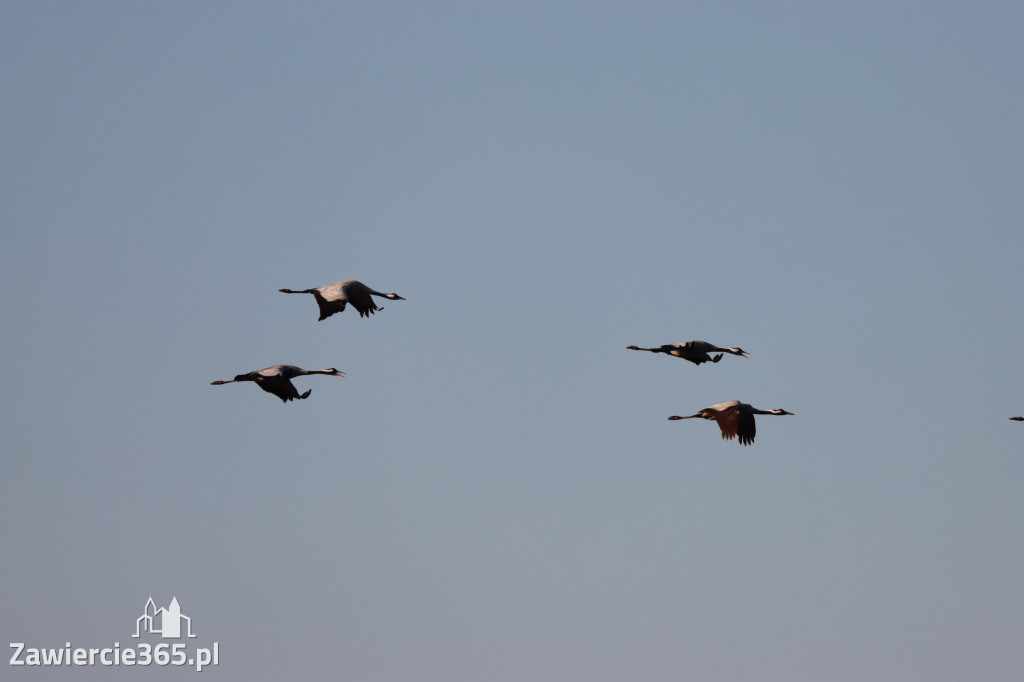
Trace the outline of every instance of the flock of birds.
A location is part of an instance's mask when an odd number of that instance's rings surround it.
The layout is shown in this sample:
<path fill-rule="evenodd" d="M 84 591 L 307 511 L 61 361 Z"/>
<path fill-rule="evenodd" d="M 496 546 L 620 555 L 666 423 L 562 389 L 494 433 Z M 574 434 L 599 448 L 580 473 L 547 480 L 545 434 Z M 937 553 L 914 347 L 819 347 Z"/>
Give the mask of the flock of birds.
<path fill-rule="evenodd" d="M 749 445 L 753 443 L 756 433 L 755 415 L 791 415 L 795 414 L 782 409 L 762 410 L 736 400 L 717 403 L 689 416 L 669 416 L 668 420 L 680 420 L 698 418 L 716 421 L 721 430 L 722 438 L 726 440 L 737 438 L 740 444 Z M 748 353 L 737 347 L 722 348 L 701 340 L 692 340 L 684 343 L 668 344 L 655 348 L 642 348 L 632 345 L 626 348 L 631 350 L 661 353 L 687 360 L 697 365 L 707 362 L 718 363 L 726 353 L 742 357 L 748 357 Z"/>
<path fill-rule="evenodd" d="M 391 300 L 407 300 L 397 294 L 379 292 L 356 280 L 345 280 L 310 289 L 298 290 L 283 288 L 279 292 L 290 294 L 313 294 L 319 308 L 321 321 L 344 310 L 350 304 L 363 318 L 383 309 L 371 298 L 375 296 Z M 716 421 L 725 440 L 736 438 L 741 445 L 753 444 L 756 433 L 755 415 L 794 415 L 783 409 L 762 410 L 736 400 L 715 403 L 690 416 L 669 416 L 669 421 L 699 418 Z M 271 366 L 235 376 L 232 380 L 213 380 L 212 385 L 251 381 L 256 383 L 261 389 L 278 397 L 284 402 L 308 398 L 312 390 L 307 390 L 301 395 L 291 381 L 295 377 L 318 374 L 343 377 L 345 373 L 334 368 L 307 370 L 293 365 L 283 364 Z M 737 347 L 719 347 L 704 341 L 692 340 L 683 343 L 667 344 L 654 348 L 641 348 L 634 345 L 628 346 L 630 350 L 660 353 L 687 360 L 697 365 L 707 362 L 718 363 L 726 353 L 747 358 L 748 353 Z M 1015 421 L 1024 421 L 1023 416 L 1009 418 Z"/>
<path fill-rule="evenodd" d="M 332 283 L 315 288 L 302 290 L 280 289 L 283 293 L 301 293 L 313 295 L 319 307 L 321 321 L 334 314 L 342 312 L 349 305 L 359 312 L 360 317 L 366 317 L 381 309 L 371 297 L 376 296 L 392 300 L 406 300 L 395 293 L 384 293 L 376 291 L 356 280 L 346 280 Z M 301 395 L 291 381 L 295 377 L 319 374 L 343 377 L 345 373 L 333 368 L 314 370 L 306 370 L 294 365 L 282 364 L 268 367 L 235 376 L 234 379 L 213 381 L 211 385 L 221 385 L 230 383 L 251 381 L 256 383 L 261 389 L 278 397 L 284 402 L 307 398 L 312 390 L 307 390 Z"/>

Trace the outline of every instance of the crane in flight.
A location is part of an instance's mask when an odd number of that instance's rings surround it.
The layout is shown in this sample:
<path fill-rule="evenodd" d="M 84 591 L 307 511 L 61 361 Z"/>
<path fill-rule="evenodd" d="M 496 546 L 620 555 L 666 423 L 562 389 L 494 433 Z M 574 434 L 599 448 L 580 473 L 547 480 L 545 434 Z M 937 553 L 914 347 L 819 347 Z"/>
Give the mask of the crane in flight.
<path fill-rule="evenodd" d="M 648 351 L 654 353 L 663 353 L 685 359 L 697 365 L 706 362 L 718 363 L 723 353 L 727 353 L 747 358 L 748 354 L 739 347 L 726 348 L 718 347 L 705 341 L 693 340 L 682 343 L 668 344 L 655 348 L 641 348 L 634 345 L 628 346 L 627 349 L 641 351 Z M 713 358 L 710 353 L 719 353 Z"/>
<path fill-rule="evenodd" d="M 256 382 L 261 389 L 278 397 L 284 402 L 291 400 L 305 399 L 310 395 L 311 389 L 300 395 L 290 380 L 295 377 L 316 374 L 321 374 L 335 376 L 344 376 L 345 372 L 340 372 L 334 368 L 315 370 L 306 370 L 293 365 L 284 364 L 271 366 L 243 374 L 237 375 L 231 380 L 219 380 L 211 382 L 212 385 L 221 385 L 229 383 L 251 381 Z"/>
<path fill-rule="evenodd" d="M 795 414 L 782 409 L 762 410 L 736 400 L 718 403 L 703 409 L 691 416 L 669 416 L 668 420 L 679 420 L 697 418 L 717 421 L 722 433 L 722 439 L 730 440 L 737 436 L 741 445 L 749 445 L 753 443 L 756 432 L 756 427 L 754 415 L 791 415 Z"/>
<path fill-rule="evenodd" d="M 292 294 L 301 293 L 313 295 L 319 307 L 321 321 L 334 314 L 344 311 L 348 303 L 359 312 L 360 317 L 366 317 L 383 308 L 377 305 L 371 296 L 376 296 L 392 300 L 407 300 L 395 293 L 384 293 L 376 291 L 361 282 L 354 280 L 347 280 L 332 283 L 315 288 L 303 290 L 279 289 L 280 292 Z"/>

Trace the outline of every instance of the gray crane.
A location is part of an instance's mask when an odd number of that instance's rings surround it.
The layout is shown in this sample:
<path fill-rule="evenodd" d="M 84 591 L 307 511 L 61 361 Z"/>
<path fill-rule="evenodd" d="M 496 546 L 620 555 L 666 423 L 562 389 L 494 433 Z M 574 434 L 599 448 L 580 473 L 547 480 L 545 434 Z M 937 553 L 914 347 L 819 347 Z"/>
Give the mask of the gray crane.
<path fill-rule="evenodd" d="M 361 317 L 365 317 L 383 308 L 377 306 L 371 296 L 377 296 L 393 300 L 407 300 L 395 293 L 384 293 L 373 290 L 366 285 L 356 280 L 347 280 L 332 283 L 315 288 L 303 290 L 279 289 L 280 292 L 292 294 L 298 293 L 313 294 L 319 307 L 321 321 L 334 314 L 344 311 L 347 304 L 351 304 L 359 313 Z"/>
<path fill-rule="evenodd" d="M 300 395 L 290 380 L 295 377 L 316 374 L 321 374 L 335 376 L 344 376 L 345 372 L 340 372 L 334 368 L 315 370 L 306 370 L 296 366 L 284 364 L 271 366 L 258 370 L 235 376 L 233 380 L 219 380 L 211 382 L 212 385 L 220 385 L 235 382 L 253 381 L 263 390 L 280 398 L 285 402 L 295 399 L 305 399 L 310 395 L 311 389 Z"/>
<path fill-rule="evenodd" d="M 791 415 L 795 414 L 781 409 L 763 411 L 748 404 L 733 400 L 718 403 L 702 410 L 695 415 L 687 416 L 669 416 L 668 420 L 678 420 L 696 418 L 700 418 L 717 421 L 722 433 L 722 438 L 728 440 L 738 436 L 740 444 L 748 445 L 753 443 L 756 432 L 756 427 L 754 415 Z"/>
<path fill-rule="evenodd" d="M 1024 417 L 1020 416 L 1014 416 L 1016 417 L 1012 417 L 1008 418 L 1011 420 L 1018 421 L 1024 421 Z"/>
<path fill-rule="evenodd" d="M 698 340 L 692 340 L 681 343 L 663 345 L 657 348 L 640 348 L 634 345 L 628 346 L 628 350 L 647 351 L 655 353 L 663 353 L 685 359 L 697 365 L 706 362 L 718 363 L 724 352 L 743 357 L 748 357 L 747 353 L 740 348 L 721 348 L 707 342 Z M 709 353 L 720 353 L 713 357 Z"/>

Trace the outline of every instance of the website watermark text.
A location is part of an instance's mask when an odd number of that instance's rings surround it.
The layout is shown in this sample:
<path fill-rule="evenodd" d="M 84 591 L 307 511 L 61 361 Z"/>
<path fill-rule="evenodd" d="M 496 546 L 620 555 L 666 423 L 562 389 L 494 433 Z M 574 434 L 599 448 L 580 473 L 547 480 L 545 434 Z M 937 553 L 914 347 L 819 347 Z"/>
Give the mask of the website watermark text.
<path fill-rule="evenodd" d="M 200 672 L 208 665 L 219 666 L 219 642 L 214 642 L 212 648 L 197 648 L 191 657 L 185 643 L 162 643 L 152 646 L 147 643 L 141 643 L 136 647 L 121 647 L 117 641 L 112 648 L 72 648 L 71 642 L 67 642 L 64 648 L 26 648 L 25 643 L 10 643 L 13 653 L 10 659 L 10 666 L 121 666 L 148 666 L 154 664 L 160 666 L 195 666 L 196 671 Z"/>

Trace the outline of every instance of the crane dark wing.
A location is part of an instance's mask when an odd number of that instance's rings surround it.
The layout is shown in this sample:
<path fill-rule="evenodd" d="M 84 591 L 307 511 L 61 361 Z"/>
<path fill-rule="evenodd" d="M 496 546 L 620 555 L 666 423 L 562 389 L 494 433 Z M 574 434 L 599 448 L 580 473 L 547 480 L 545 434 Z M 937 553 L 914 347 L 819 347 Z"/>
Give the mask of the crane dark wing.
<path fill-rule="evenodd" d="M 343 290 L 348 301 L 359 313 L 361 317 L 365 317 L 380 309 L 376 304 L 371 295 L 372 291 L 370 288 L 358 281 L 351 281 L 346 283 Z"/>
<path fill-rule="evenodd" d="M 297 390 L 291 382 L 287 379 L 279 376 L 273 377 L 267 377 L 257 376 L 256 382 L 263 390 L 276 396 L 285 402 L 295 399 L 300 399 L 306 396 L 300 396 Z"/>
<path fill-rule="evenodd" d="M 722 432 L 723 439 L 730 440 L 739 435 L 739 442 L 743 445 L 748 445 L 753 442 L 756 431 L 756 426 L 753 414 L 743 410 L 737 404 L 718 411 L 715 417 Z"/>
<path fill-rule="evenodd" d="M 729 440 L 733 439 L 736 435 L 738 427 L 738 413 L 734 411 L 728 411 L 717 415 L 716 420 L 721 430 L 723 439 Z"/>
<path fill-rule="evenodd" d="M 756 421 L 753 413 L 747 412 L 737 411 L 738 419 L 738 427 L 737 432 L 740 444 L 745 445 L 749 445 L 753 443 L 756 432 Z"/>
<path fill-rule="evenodd" d="M 691 351 L 686 355 L 681 356 L 697 365 L 707 362 L 717 363 L 721 358 L 721 354 L 713 358 L 707 353 L 703 352 Z"/>
<path fill-rule="evenodd" d="M 690 361 L 696 365 L 709 361 L 714 362 L 718 360 L 713 360 L 708 354 L 699 348 L 695 349 L 690 346 L 691 341 L 684 344 L 670 344 L 661 346 L 661 352 Z"/>
<path fill-rule="evenodd" d="M 345 309 L 346 303 L 344 298 L 332 300 L 328 300 L 318 290 L 314 290 L 314 296 L 319 307 L 320 313 L 319 322 L 336 313 L 341 312 Z"/>
<path fill-rule="evenodd" d="M 356 297 L 350 298 L 350 303 L 359 313 L 361 317 L 365 317 L 381 309 L 368 294 L 364 297 Z"/>

